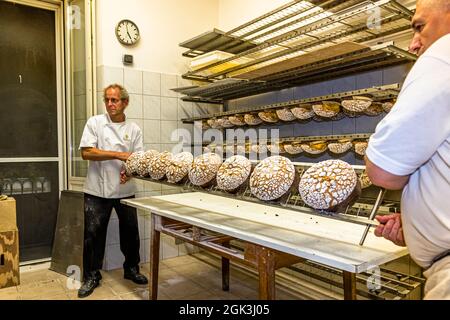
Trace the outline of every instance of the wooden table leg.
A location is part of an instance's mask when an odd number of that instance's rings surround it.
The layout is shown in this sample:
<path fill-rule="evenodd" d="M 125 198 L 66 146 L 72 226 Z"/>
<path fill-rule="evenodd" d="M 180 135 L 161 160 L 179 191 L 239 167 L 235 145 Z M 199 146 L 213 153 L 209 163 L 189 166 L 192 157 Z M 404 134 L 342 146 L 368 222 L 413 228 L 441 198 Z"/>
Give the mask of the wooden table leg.
<path fill-rule="evenodd" d="M 357 299 L 356 290 L 356 273 L 349 272 L 347 271 L 343 271 L 343 275 L 344 295 L 344 299 L 347 300 L 355 300 Z"/>
<path fill-rule="evenodd" d="M 225 291 L 229 291 L 229 287 L 230 267 L 230 262 L 228 258 L 223 257 L 221 258 L 222 262 L 222 290 Z M 229 241 L 223 243 L 223 246 L 229 248 L 230 244 L 229 245 Z"/>
<path fill-rule="evenodd" d="M 259 282 L 259 300 L 275 300 L 275 261 L 273 252 L 263 247 L 257 247 L 258 260 Z"/>
<path fill-rule="evenodd" d="M 150 273 L 149 290 L 149 296 L 151 300 L 157 300 L 158 286 L 159 259 L 160 247 L 160 232 L 158 227 L 160 223 L 160 217 L 158 217 L 152 213 L 151 220 L 152 227 L 151 230 L 151 235 L 150 258 L 150 269 L 151 275 Z"/>

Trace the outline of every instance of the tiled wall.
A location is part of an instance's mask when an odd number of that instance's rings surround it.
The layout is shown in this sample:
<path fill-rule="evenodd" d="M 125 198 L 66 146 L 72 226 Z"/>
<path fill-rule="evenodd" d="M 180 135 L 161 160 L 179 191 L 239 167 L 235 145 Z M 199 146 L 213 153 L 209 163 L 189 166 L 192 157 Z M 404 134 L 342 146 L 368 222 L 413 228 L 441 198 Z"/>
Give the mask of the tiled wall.
<path fill-rule="evenodd" d="M 183 124 L 180 120 L 184 118 L 220 112 L 223 106 L 199 104 L 182 101 L 179 95 L 169 89 L 173 88 L 191 85 L 191 82 L 183 79 L 178 75 L 165 74 L 143 71 L 127 68 L 100 66 L 97 69 L 97 97 L 98 115 L 106 112 L 102 99 L 103 88 L 110 84 L 115 83 L 125 86 L 130 95 L 130 103 L 125 112 L 128 119 L 136 123 L 142 130 L 145 150 L 152 149 L 160 151 L 170 151 L 179 143 L 171 139 L 172 132 L 179 129 L 187 130 L 192 134 L 194 126 Z M 118 222 L 116 214 L 112 214 L 108 230 L 108 235 L 106 247 L 104 268 L 108 270 L 122 267 L 123 256 L 120 252 Z M 170 194 L 176 193 L 180 191 L 178 187 L 162 186 L 157 183 L 153 183 L 140 180 L 136 180 L 138 191 L 135 197 L 141 197 Z M 164 259 L 192 252 L 194 248 L 186 244 L 175 244 L 174 238 L 162 236 L 161 245 L 161 258 Z M 141 243 L 141 262 L 148 262 L 150 236 L 150 219 L 143 211 L 139 211 L 139 224 Z"/>
<path fill-rule="evenodd" d="M 401 65 L 381 70 L 362 73 L 358 75 L 345 77 L 283 90 L 230 101 L 226 106 L 227 110 L 238 110 L 242 108 L 253 107 L 283 102 L 296 99 L 302 99 L 331 94 L 367 88 L 375 86 L 385 85 L 403 82 L 411 65 Z M 270 129 L 280 129 L 279 136 L 282 137 L 324 135 L 333 135 L 363 133 L 373 133 L 377 124 L 385 115 L 385 112 L 381 115 L 372 117 L 368 116 L 363 116 L 355 118 L 350 118 L 346 117 L 338 121 L 324 121 L 322 122 L 312 121 L 305 123 L 278 124 L 258 127 L 261 129 L 265 128 Z M 297 162 L 317 162 L 331 159 L 337 157 L 327 153 L 317 156 L 313 156 L 302 154 L 296 157 L 290 159 Z M 362 158 L 358 156 L 353 152 L 349 152 L 343 155 L 339 158 L 352 164 L 361 165 L 365 164 Z"/>

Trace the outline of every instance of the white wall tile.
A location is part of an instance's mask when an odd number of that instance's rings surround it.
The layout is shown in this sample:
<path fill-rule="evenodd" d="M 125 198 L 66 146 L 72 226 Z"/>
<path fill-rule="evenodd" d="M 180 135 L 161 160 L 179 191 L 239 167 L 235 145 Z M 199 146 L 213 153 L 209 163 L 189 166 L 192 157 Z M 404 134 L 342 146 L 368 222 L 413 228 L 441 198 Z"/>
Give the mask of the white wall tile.
<path fill-rule="evenodd" d="M 144 191 L 151 191 L 149 192 L 157 191 L 161 191 L 162 185 L 159 183 L 152 182 L 148 181 L 144 181 Z"/>
<path fill-rule="evenodd" d="M 143 92 L 143 72 L 138 70 L 128 68 L 124 68 L 124 86 L 127 90 L 129 94 L 142 94 Z"/>
<path fill-rule="evenodd" d="M 134 123 L 138 125 L 138 126 L 141 130 L 143 133 L 144 125 L 144 121 L 140 119 L 128 119 L 127 121 L 133 122 Z"/>
<path fill-rule="evenodd" d="M 143 75 L 143 94 L 145 95 L 149 95 L 160 96 L 161 94 L 161 73 L 145 72 L 144 70 Z"/>
<path fill-rule="evenodd" d="M 161 120 L 177 120 L 178 118 L 178 99 L 176 98 L 161 97 Z"/>
<path fill-rule="evenodd" d="M 144 148 L 147 152 L 147 150 L 153 150 L 160 151 L 161 149 L 161 145 L 159 144 L 148 144 L 146 143 L 144 144 Z"/>
<path fill-rule="evenodd" d="M 180 153 L 181 151 L 181 146 L 180 148 L 179 144 L 161 144 L 161 150 L 166 151 L 172 152 L 174 154 Z"/>
<path fill-rule="evenodd" d="M 161 131 L 161 124 L 159 120 L 144 120 L 144 143 L 160 143 Z"/>
<path fill-rule="evenodd" d="M 143 97 L 142 95 L 130 94 L 130 99 L 129 104 L 126 109 L 125 112 L 128 118 L 139 119 L 143 119 Z"/>
<path fill-rule="evenodd" d="M 113 67 L 104 66 L 102 71 L 101 73 L 97 75 L 97 91 L 101 91 L 106 87 L 111 84 L 118 84 L 123 86 L 124 84 L 124 72 L 123 68 Z"/>
<path fill-rule="evenodd" d="M 177 121 L 161 121 L 161 143 L 166 143 L 166 144 L 178 142 L 179 141 L 172 141 L 172 135 L 177 135 L 177 128 L 178 124 Z"/>
<path fill-rule="evenodd" d="M 209 114 L 209 110 L 207 105 L 206 104 L 198 103 L 193 103 L 193 116 L 195 117 L 208 115 Z"/>
<path fill-rule="evenodd" d="M 143 216 L 139 215 L 138 216 L 138 224 L 139 234 L 140 240 L 146 239 L 145 238 L 145 221 Z"/>
<path fill-rule="evenodd" d="M 144 95 L 143 98 L 143 117 L 148 120 L 151 119 L 161 119 L 161 97 L 159 96 L 150 96 Z"/>
<path fill-rule="evenodd" d="M 161 77 L 161 96 L 166 97 L 178 97 L 177 93 L 169 89 L 177 88 L 177 75 L 162 74 Z"/>

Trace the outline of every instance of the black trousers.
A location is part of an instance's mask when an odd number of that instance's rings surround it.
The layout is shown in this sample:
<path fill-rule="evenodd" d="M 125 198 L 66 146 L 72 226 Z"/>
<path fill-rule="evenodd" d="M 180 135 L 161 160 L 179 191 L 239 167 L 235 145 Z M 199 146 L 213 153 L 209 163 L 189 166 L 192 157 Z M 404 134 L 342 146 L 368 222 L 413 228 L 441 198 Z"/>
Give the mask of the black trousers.
<path fill-rule="evenodd" d="M 120 248 L 125 257 L 123 267 L 126 269 L 137 267 L 140 261 L 139 248 L 140 250 L 140 242 L 138 225 L 137 212 L 135 208 L 121 204 L 119 199 L 109 199 L 98 197 L 84 193 L 84 239 L 83 262 L 83 276 L 85 280 L 91 278 L 99 277 L 102 268 L 104 257 L 108 224 L 114 207 L 119 220 Z M 135 198 L 133 196 L 127 198 Z"/>

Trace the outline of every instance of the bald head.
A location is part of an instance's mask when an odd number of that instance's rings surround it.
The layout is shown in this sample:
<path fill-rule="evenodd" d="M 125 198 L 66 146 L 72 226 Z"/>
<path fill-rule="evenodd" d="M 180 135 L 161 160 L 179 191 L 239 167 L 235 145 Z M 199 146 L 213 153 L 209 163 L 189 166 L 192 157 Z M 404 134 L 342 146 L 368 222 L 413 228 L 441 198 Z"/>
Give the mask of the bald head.
<path fill-rule="evenodd" d="M 421 6 L 428 9 L 443 10 L 447 12 L 450 12 L 450 1 L 448 0 L 418 0 L 416 6 Z"/>

